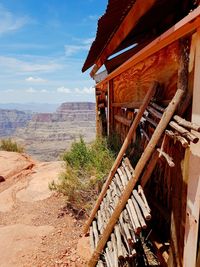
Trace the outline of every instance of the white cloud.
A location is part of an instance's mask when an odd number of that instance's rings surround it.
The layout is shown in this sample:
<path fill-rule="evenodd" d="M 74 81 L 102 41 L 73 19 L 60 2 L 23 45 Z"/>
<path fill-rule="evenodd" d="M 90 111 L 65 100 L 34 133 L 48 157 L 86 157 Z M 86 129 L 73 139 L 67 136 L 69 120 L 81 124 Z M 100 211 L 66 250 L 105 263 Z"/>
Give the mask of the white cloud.
<path fill-rule="evenodd" d="M 72 92 L 71 91 L 70 89 L 63 86 L 58 88 L 57 87 L 57 92 L 62 93 L 68 94 Z"/>
<path fill-rule="evenodd" d="M 78 94 L 94 94 L 94 88 L 92 87 L 84 87 L 83 89 L 75 88 L 75 92 Z"/>
<path fill-rule="evenodd" d="M 91 38 L 87 38 L 82 40 L 82 43 L 87 45 L 91 45 L 95 38 L 93 37 Z"/>
<path fill-rule="evenodd" d="M 45 89 L 43 89 L 39 92 L 44 93 L 46 93 L 49 92 Z"/>
<path fill-rule="evenodd" d="M 31 87 L 27 89 L 24 91 L 27 93 L 36 93 L 37 91 L 33 88 Z"/>
<path fill-rule="evenodd" d="M 21 73 L 40 72 L 51 72 L 62 68 L 61 64 L 55 63 L 55 62 L 48 59 L 38 60 L 36 58 L 34 63 L 33 60 L 35 59 L 29 60 L 31 61 L 20 60 L 16 58 L 3 56 L 0 56 L 0 68 L 6 71 L 14 71 L 17 73 Z"/>
<path fill-rule="evenodd" d="M 29 76 L 31 77 L 27 77 L 25 80 L 28 82 L 38 83 L 42 83 L 46 82 L 46 80 L 39 77 L 35 77 Z"/>
<path fill-rule="evenodd" d="M 10 32 L 15 31 L 21 28 L 29 22 L 30 20 L 27 16 L 19 17 L 16 16 L 11 12 L 5 8 L 0 3 L 0 35 Z"/>
<path fill-rule="evenodd" d="M 14 92 L 14 90 L 12 89 L 8 89 L 3 91 L 3 92 L 7 93 Z"/>
<path fill-rule="evenodd" d="M 67 56 L 71 56 L 82 51 L 88 51 L 91 45 L 94 40 L 94 37 L 90 37 L 92 38 L 84 38 L 86 39 L 80 38 L 73 38 L 73 40 L 78 44 L 74 44 L 66 45 L 64 46 L 65 50 L 65 55 Z"/>
<path fill-rule="evenodd" d="M 89 50 L 90 46 L 91 45 L 86 44 L 84 45 L 65 45 L 65 55 L 67 56 L 71 56 L 82 51 L 86 51 Z"/>

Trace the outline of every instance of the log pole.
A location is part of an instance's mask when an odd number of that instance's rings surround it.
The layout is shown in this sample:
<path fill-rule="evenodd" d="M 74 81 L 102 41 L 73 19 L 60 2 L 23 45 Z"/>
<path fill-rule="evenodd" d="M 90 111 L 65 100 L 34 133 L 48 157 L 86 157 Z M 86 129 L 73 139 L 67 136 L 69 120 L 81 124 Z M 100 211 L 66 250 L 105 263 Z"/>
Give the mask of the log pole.
<path fill-rule="evenodd" d="M 169 124 L 169 125 L 183 136 L 187 138 L 192 142 L 195 144 L 199 141 L 199 138 L 195 135 L 184 128 L 177 123 L 173 121 L 172 120 Z"/>
<path fill-rule="evenodd" d="M 167 153 L 162 150 L 163 149 L 158 148 L 157 150 L 159 153 L 159 157 L 163 157 L 166 161 L 170 168 L 171 166 L 171 168 L 174 167 L 175 167 L 175 165 L 173 161 L 173 158 L 168 155 Z"/>
<path fill-rule="evenodd" d="M 200 132 L 200 126 L 197 124 L 186 120 L 177 115 L 176 114 L 173 118 L 179 125 L 189 129 L 191 129 L 195 131 Z"/>
<path fill-rule="evenodd" d="M 175 141 L 175 142 L 178 141 L 181 143 L 182 147 L 187 148 L 189 145 L 187 140 L 182 136 L 181 136 L 176 132 L 174 132 L 170 130 L 165 130 L 165 134 Z"/>

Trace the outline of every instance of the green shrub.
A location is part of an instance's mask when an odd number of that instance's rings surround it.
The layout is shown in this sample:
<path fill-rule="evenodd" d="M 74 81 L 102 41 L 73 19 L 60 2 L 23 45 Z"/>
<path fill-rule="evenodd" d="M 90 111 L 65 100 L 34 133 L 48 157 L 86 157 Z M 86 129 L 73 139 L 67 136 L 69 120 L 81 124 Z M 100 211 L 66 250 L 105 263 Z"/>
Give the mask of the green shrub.
<path fill-rule="evenodd" d="M 86 167 L 90 161 L 90 152 L 84 141 L 82 137 L 81 136 L 79 142 L 74 141 L 72 144 L 71 149 L 70 151 L 64 153 L 63 158 L 63 160 L 69 164 L 72 167 L 76 169 L 81 169 Z"/>
<path fill-rule="evenodd" d="M 10 138 L 8 139 L 2 139 L 0 145 L 0 150 L 6 151 L 10 151 L 15 152 L 22 153 L 24 152 L 24 148 L 18 144 Z"/>
<path fill-rule="evenodd" d="M 62 193 L 67 196 L 68 202 L 72 203 L 77 206 L 81 205 L 82 206 L 89 208 L 92 201 L 97 194 L 101 187 L 103 183 L 104 178 L 109 172 L 112 166 L 114 159 L 114 154 L 109 150 L 106 139 L 97 139 L 91 144 L 87 146 L 85 142 L 81 136 L 79 141 L 74 141 L 71 147 L 71 150 L 64 153 L 63 157 L 62 157 L 65 162 L 65 171 L 60 175 L 58 183 L 53 182 L 50 186 L 50 189 L 55 190 Z"/>

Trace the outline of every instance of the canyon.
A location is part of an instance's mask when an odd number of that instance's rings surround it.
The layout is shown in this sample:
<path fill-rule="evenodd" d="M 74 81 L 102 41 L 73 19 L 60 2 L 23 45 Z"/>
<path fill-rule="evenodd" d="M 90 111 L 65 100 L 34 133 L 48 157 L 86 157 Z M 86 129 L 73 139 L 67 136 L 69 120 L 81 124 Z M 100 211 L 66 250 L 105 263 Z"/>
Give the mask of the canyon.
<path fill-rule="evenodd" d="M 31 119 L 32 117 L 32 113 L 23 111 L 7 109 L 0 109 L 0 137 L 7 137 L 13 135 L 17 128 L 24 128 Z"/>
<path fill-rule="evenodd" d="M 60 105 L 54 113 L 32 113 L 23 111 L 11 110 L 0 110 L 0 127 L 1 125 L 0 137 L 11 137 L 19 143 L 24 146 L 26 152 L 38 160 L 49 161 L 59 159 L 64 151 L 69 149 L 74 140 L 78 140 L 81 135 L 86 143 L 90 143 L 95 137 L 95 104 L 88 102 L 67 102 Z"/>

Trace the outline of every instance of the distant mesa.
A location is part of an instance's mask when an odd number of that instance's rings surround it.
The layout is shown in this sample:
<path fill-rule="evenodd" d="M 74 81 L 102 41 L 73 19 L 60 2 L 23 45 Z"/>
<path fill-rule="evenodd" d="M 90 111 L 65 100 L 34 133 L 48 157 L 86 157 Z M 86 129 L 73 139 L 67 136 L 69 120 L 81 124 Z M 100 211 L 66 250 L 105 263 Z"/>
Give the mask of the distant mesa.
<path fill-rule="evenodd" d="M 84 111 L 83 110 L 87 111 L 91 110 L 89 111 L 95 111 L 95 103 L 89 102 L 65 102 L 67 103 L 63 103 L 59 106 L 61 107 L 58 107 L 56 112 L 59 113 L 63 113 L 68 112 L 73 110 L 74 111 L 80 110 Z"/>

